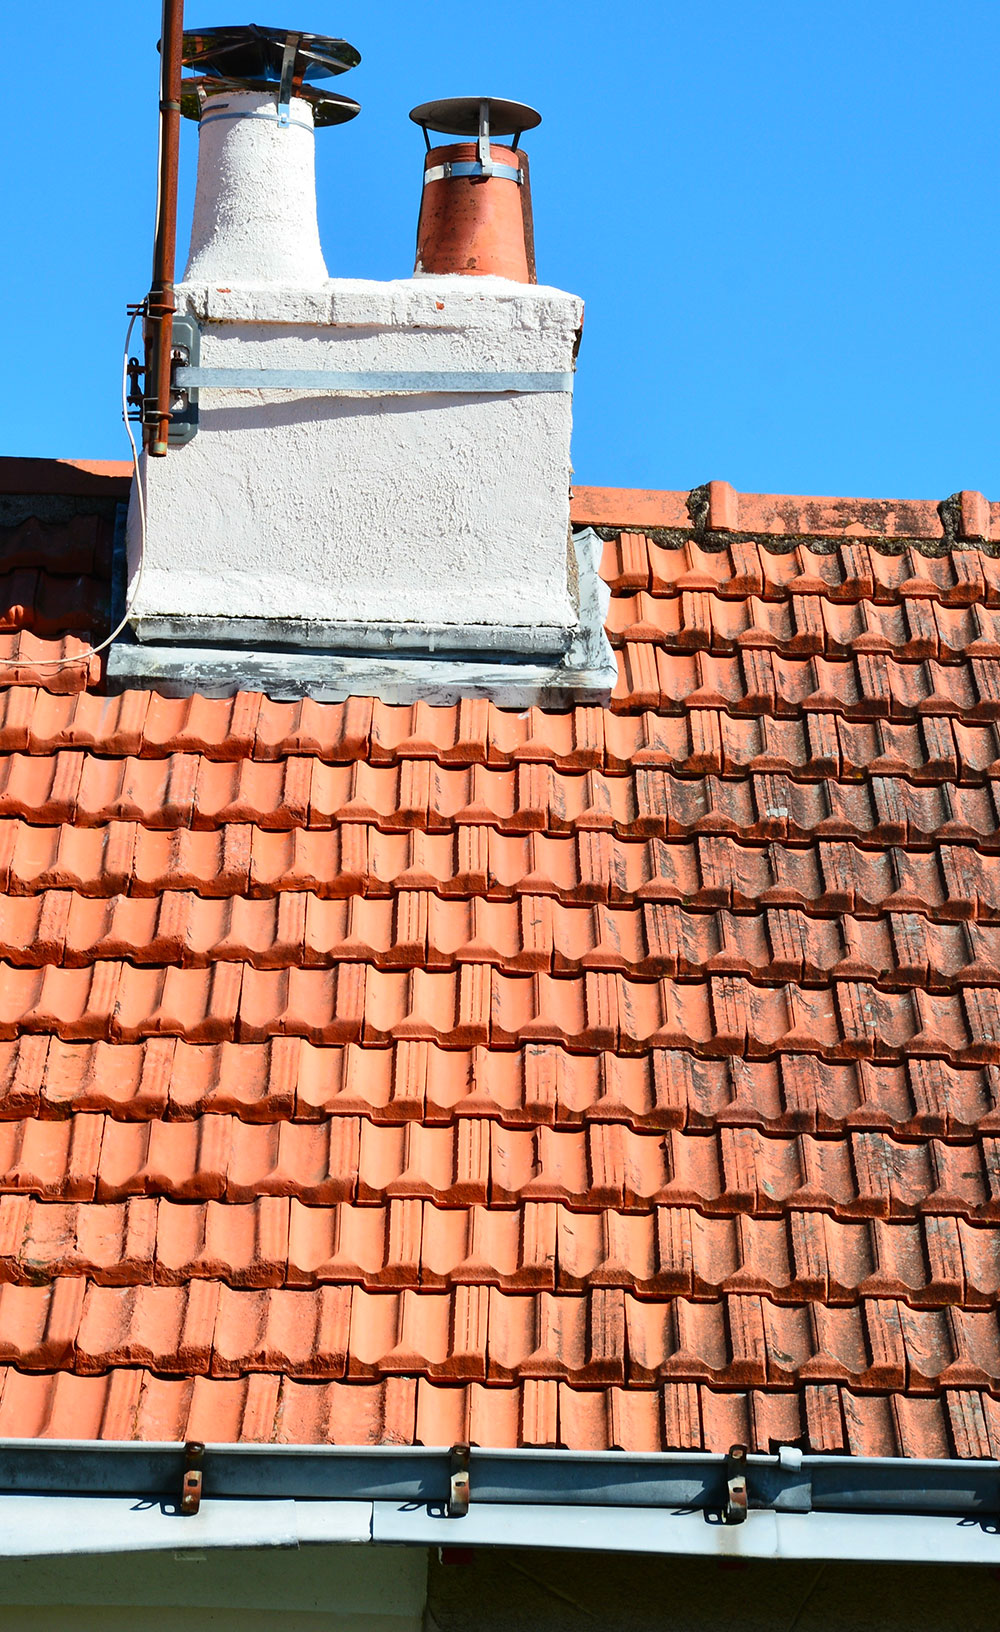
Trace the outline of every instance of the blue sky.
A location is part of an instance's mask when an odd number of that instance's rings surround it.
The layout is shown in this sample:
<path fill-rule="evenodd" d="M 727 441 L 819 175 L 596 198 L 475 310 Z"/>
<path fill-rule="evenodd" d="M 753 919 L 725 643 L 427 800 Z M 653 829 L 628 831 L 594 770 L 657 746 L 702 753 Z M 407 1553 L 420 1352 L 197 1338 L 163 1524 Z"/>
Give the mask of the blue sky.
<path fill-rule="evenodd" d="M 588 315 L 577 387 L 574 460 L 580 484 L 681 488 L 720 477 L 745 490 L 937 498 L 967 486 L 1000 498 L 1000 430 L 997 405 L 1000 214 L 997 137 L 1000 5 L 962 0 L 838 0 L 837 4 L 670 0 L 615 8 L 585 0 L 528 0 L 500 10 L 451 0 L 328 4 L 299 0 L 253 20 L 345 36 L 364 59 L 338 86 L 363 103 L 357 121 L 317 136 L 320 224 L 330 274 L 390 278 L 411 272 L 423 140 L 405 116 L 417 101 L 484 90 L 536 104 L 545 122 L 525 140 L 531 154 L 539 278 L 585 296 Z M 126 458 L 117 396 L 126 307 L 148 288 L 155 173 L 159 0 L 53 0 L 43 8 L 6 0 L 4 20 L 13 39 L 38 36 L 38 70 L 25 91 L 9 92 L 4 132 L 0 454 Z M 190 26 L 252 20 L 244 4 L 187 0 Z M 186 244 L 198 134 L 185 122 L 180 242 Z"/>

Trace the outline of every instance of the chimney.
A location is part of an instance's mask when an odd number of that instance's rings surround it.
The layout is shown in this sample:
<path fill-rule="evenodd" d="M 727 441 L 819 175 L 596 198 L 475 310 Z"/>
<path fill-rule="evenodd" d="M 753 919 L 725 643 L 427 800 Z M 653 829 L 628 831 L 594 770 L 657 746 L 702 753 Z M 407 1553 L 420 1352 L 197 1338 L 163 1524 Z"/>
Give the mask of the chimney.
<path fill-rule="evenodd" d="M 314 83 L 359 59 L 344 42 L 272 30 L 226 29 L 185 37 L 185 60 L 202 71 L 184 84 L 182 109 L 200 125 L 198 178 L 190 259 L 176 298 L 171 446 L 165 459 L 143 458 L 129 518 L 127 591 L 133 637 L 110 653 L 111 684 L 150 684 L 173 694 L 259 689 L 274 697 L 378 695 L 389 701 L 487 695 L 508 704 L 606 699 L 615 668 L 602 626 L 607 596 L 596 575 L 597 539 L 571 536 L 569 517 L 571 403 L 583 302 L 535 282 L 526 159 L 497 140 L 538 124 L 532 109 L 480 96 L 415 108 L 428 144 L 416 273 L 386 282 L 327 276 L 316 225 L 313 131 L 353 116 L 358 106 Z M 476 139 L 432 149 L 427 129 Z"/>
<path fill-rule="evenodd" d="M 536 282 L 533 227 L 527 155 L 517 147 L 521 133 L 540 124 L 540 114 L 525 105 L 479 96 L 424 104 L 412 110 L 409 118 L 422 127 L 427 147 L 423 192 L 418 228 L 415 272 L 494 275 L 521 282 Z M 428 130 L 477 139 L 447 146 L 432 147 Z M 513 136 L 510 147 L 496 146 L 494 137 Z"/>
<path fill-rule="evenodd" d="M 357 65 L 361 57 L 347 42 L 247 26 L 184 34 L 185 63 L 208 71 L 183 82 L 182 112 L 200 124 L 197 181 L 186 283 L 248 283 L 255 286 L 318 285 L 328 280 L 317 224 L 315 180 L 315 128 L 352 119 L 361 110 L 357 102 L 324 89 L 318 92 L 304 78 L 327 78 Z"/>

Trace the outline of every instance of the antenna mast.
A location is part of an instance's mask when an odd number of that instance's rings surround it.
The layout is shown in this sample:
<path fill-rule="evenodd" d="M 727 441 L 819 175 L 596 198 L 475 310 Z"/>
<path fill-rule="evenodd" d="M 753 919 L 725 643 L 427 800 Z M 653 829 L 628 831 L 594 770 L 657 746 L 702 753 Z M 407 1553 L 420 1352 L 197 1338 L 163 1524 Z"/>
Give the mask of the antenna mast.
<path fill-rule="evenodd" d="M 146 395 L 149 411 L 145 428 L 145 443 L 148 454 L 161 457 L 167 454 L 170 408 L 172 327 L 175 308 L 174 277 L 175 268 L 182 54 L 183 48 L 183 0 L 162 0 L 157 207 L 154 238 L 152 282 L 147 302 L 144 332 L 147 394 L 151 383 L 155 381 L 155 396 Z"/>

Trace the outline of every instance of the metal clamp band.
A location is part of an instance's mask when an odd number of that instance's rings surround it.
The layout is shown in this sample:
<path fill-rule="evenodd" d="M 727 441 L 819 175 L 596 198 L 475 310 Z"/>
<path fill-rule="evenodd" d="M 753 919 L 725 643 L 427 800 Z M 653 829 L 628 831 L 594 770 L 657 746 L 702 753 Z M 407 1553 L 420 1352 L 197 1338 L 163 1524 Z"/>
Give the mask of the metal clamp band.
<path fill-rule="evenodd" d="M 573 392 L 573 373 L 548 372 L 520 373 L 461 372 L 337 372 L 320 369 L 246 369 L 178 366 L 174 374 L 174 384 L 178 390 L 202 389 L 223 390 L 285 390 L 355 396 L 369 393 L 381 395 L 548 393 Z"/>
<path fill-rule="evenodd" d="M 482 177 L 486 179 L 493 177 L 515 181 L 519 185 L 523 185 L 524 173 L 520 167 L 496 164 L 488 171 L 477 161 L 445 162 L 426 170 L 424 176 L 424 185 L 434 181 L 459 177 Z"/>
<path fill-rule="evenodd" d="M 276 123 L 284 127 L 295 125 L 308 130 L 313 130 L 314 126 L 302 120 L 293 117 L 283 118 L 276 113 L 272 114 L 262 111 L 250 111 L 248 112 L 220 112 L 202 116 L 198 124 L 202 127 L 214 121 L 240 119 L 251 119 L 264 120 Z"/>

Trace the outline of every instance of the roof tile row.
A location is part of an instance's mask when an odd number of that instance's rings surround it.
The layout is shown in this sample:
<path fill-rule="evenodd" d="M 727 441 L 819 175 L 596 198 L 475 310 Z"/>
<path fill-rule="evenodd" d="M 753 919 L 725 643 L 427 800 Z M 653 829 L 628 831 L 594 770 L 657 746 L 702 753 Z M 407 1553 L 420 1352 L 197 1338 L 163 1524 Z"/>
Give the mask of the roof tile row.
<path fill-rule="evenodd" d="M 220 963 L 210 970 L 136 967 L 109 961 L 82 969 L 6 969 L 0 1019 L 5 1036 L 52 1031 L 68 1039 L 130 1040 L 165 1033 L 205 1042 L 235 1037 L 248 1043 L 287 1033 L 329 1043 L 362 1040 L 376 1046 L 393 1040 L 422 1039 L 460 1048 L 490 1042 L 503 1048 L 519 1042 L 569 1042 L 581 1049 L 690 1048 L 707 1058 L 747 1052 L 750 1057 L 800 1051 L 831 1059 L 941 1056 L 965 1065 L 994 1062 L 997 1052 L 996 1000 L 991 989 L 970 987 L 960 994 L 883 992 L 869 983 L 844 980 L 828 988 L 758 987 L 739 975 L 721 974 L 704 983 L 629 981 L 614 973 L 590 972 L 585 977 L 506 974 L 469 964 L 456 971 L 380 971 L 352 962 L 329 969 L 256 970 L 246 965 Z"/>
<path fill-rule="evenodd" d="M 892 605 L 911 599 L 929 599 L 954 608 L 980 604 L 1000 608 L 1000 560 L 977 549 L 952 548 L 934 556 L 906 547 L 890 553 L 855 537 L 821 549 L 799 544 L 783 551 L 751 539 L 678 537 L 662 543 L 640 531 L 624 531 L 605 542 L 601 571 L 615 595 L 646 590 L 661 599 L 687 592 L 708 592 L 733 601 L 757 596 L 769 601 L 785 601 L 791 596 L 817 596 L 834 603 Z"/>
<path fill-rule="evenodd" d="M 686 768 L 690 774 L 715 769 L 738 775 L 749 769 L 785 768 L 806 776 L 855 776 L 881 759 L 886 770 L 912 777 L 980 780 L 1000 767 L 1000 736 L 994 719 L 964 721 L 950 713 L 919 712 L 912 720 L 887 719 L 876 711 L 847 719 L 837 707 L 754 715 L 728 712 L 717 698 L 679 714 L 614 715 L 581 708 L 563 715 L 507 714 L 479 700 L 436 709 L 420 704 L 404 709 L 354 699 L 345 704 L 274 704 L 261 697 L 164 699 L 139 691 L 108 699 L 90 692 L 62 696 L 23 686 L 0 693 L 0 751 L 41 756 L 98 748 L 103 758 L 163 759 L 178 753 L 199 755 L 214 763 L 273 763 L 289 756 L 382 768 L 425 759 L 440 767 L 481 765 L 499 771 L 520 764 L 549 764 L 562 771 L 602 770 L 619 776 L 642 764 Z M 267 732 L 258 709 L 300 715 L 309 707 L 329 713 L 304 730 L 294 718 L 274 722 Z M 474 706 L 485 711 L 476 723 L 462 716 Z M 206 773 L 214 790 L 219 773 Z"/>
<path fill-rule="evenodd" d="M 101 678 L 101 657 L 93 652 L 90 641 L 74 634 L 49 637 L 36 634 L 33 630 L 21 628 L 11 632 L 0 632 L 0 688 L 17 688 L 40 689 L 60 695 L 80 694 Z"/>
<path fill-rule="evenodd" d="M 993 852 L 1000 850 L 1000 781 L 970 787 L 947 782 L 926 785 L 883 774 L 852 781 L 800 781 L 780 772 L 761 772 L 734 779 L 716 775 L 685 777 L 639 765 L 629 777 L 586 772 L 570 776 L 537 764 L 506 771 L 446 769 L 411 760 L 398 767 L 332 767 L 300 758 L 273 765 L 213 763 L 191 754 L 160 760 L 102 760 L 66 751 L 45 757 L 11 755 L 0 764 L 0 818 L 40 826 L 77 823 L 84 828 L 136 822 L 157 832 L 252 827 L 275 833 L 356 825 L 392 832 L 446 832 L 469 825 L 515 834 L 607 832 L 626 838 L 688 838 L 700 833 L 728 834 L 746 843 L 844 838 L 878 845 L 968 843 Z M 0 831 L 9 845 L 20 835 L 5 823 Z M 68 833 L 62 842 L 80 848 L 88 842 Z M 230 836 L 247 844 L 250 832 Z"/>
<path fill-rule="evenodd" d="M 670 652 L 648 641 L 629 641 L 616 651 L 619 674 L 611 705 L 619 712 L 653 708 L 669 716 L 691 708 L 720 708 L 735 714 L 789 716 L 812 711 L 842 714 L 849 719 L 911 719 L 923 715 L 950 715 L 971 721 L 1000 718 L 1000 659 L 974 656 L 964 663 L 929 661 L 899 662 L 882 651 L 859 653 L 848 659 L 831 659 L 821 656 L 789 657 L 754 647 L 741 648 L 735 655 Z"/>
<path fill-rule="evenodd" d="M 891 1298 L 864 1298 L 854 1305 L 782 1304 L 750 1294 L 729 1294 L 704 1302 L 679 1297 L 644 1301 L 616 1286 L 583 1294 L 507 1293 L 488 1286 L 460 1285 L 450 1291 L 373 1291 L 340 1283 L 311 1290 L 231 1288 L 216 1281 L 196 1279 L 182 1286 L 113 1287 L 66 1275 L 42 1287 L 0 1283 L 0 1359 L 21 1369 L 65 1369 L 92 1374 L 116 1365 L 145 1366 L 169 1374 L 237 1375 L 252 1370 L 321 1377 L 373 1377 L 402 1373 L 501 1382 L 531 1377 L 593 1384 L 654 1383 L 666 1379 L 743 1387 L 841 1382 L 857 1389 L 995 1388 L 1000 1382 L 1000 1324 L 995 1310 L 948 1308 L 918 1310 Z"/>
<path fill-rule="evenodd" d="M 1000 1221 L 1000 1139 L 994 1134 L 959 1143 L 938 1139 L 904 1142 L 879 1131 L 852 1131 L 848 1136 L 770 1135 L 741 1125 L 705 1131 L 636 1131 L 618 1123 L 589 1123 L 577 1130 L 508 1127 L 476 1116 L 437 1126 L 413 1121 L 392 1125 L 344 1115 L 318 1123 L 251 1123 L 220 1114 L 182 1122 L 125 1122 L 82 1112 L 71 1119 L 0 1122 L 0 1190 L 25 1192 L 46 1200 L 115 1202 L 148 1194 L 184 1201 L 220 1200 L 246 1204 L 264 1196 L 291 1196 L 320 1208 L 344 1202 L 376 1206 L 388 1200 L 429 1200 L 446 1207 L 491 1206 L 512 1208 L 527 1202 L 553 1202 L 596 1213 L 670 1206 L 730 1217 L 744 1212 L 771 1219 L 802 1209 L 829 1213 L 840 1219 L 954 1216 L 974 1222 Z"/>
<path fill-rule="evenodd" d="M 975 919 L 936 924 L 922 912 L 886 911 L 879 918 L 809 916 L 797 906 L 763 906 L 740 913 L 654 901 L 635 907 L 559 903 L 547 895 L 524 894 L 515 900 L 451 899 L 420 890 L 400 891 L 392 897 L 333 897 L 293 890 L 269 897 L 203 898 L 190 891 L 90 899 L 68 889 L 0 898 L 0 956 L 17 968 L 84 967 L 106 959 L 204 969 L 220 962 L 246 963 L 257 969 L 306 968 L 360 960 L 380 968 L 448 969 L 460 964 L 490 965 L 506 970 L 561 974 L 600 970 L 698 981 L 719 973 L 741 973 L 756 982 L 824 984 L 829 980 L 869 981 L 886 989 L 1000 986 L 1000 925 Z"/>
<path fill-rule="evenodd" d="M 455 1118 L 500 1120 L 509 1127 L 578 1127 L 589 1121 L 663 1130 L 755 1127 L 772 1133 L 877 1130 L 905 1138 L 967 1138 L 975 1132 L 1000 1132 L 1000 1066 L 956 1069 L 940 1060 L 917 1058 L 895 1065 L 864 1060 L 830 1064 L 803 1053 L 750 1062 L 734 1057 L 703 1060 L 685 1050 L 654 1049 L 639 1055 L 573 1054 L 556 1045 L 532 1044 L 519 1051 L 443 1049 L 427 1041 L 407 1040 L 383 1048 L 320 1046 L 297 1037 L 281 1036 L 264 1043 L 197 1044 L 163 1035 L 137 1044 L 70 1042 L 41 1033 L 0 1044 L 0 1121 L 34 1118 L 63 1120 L 71 1113 L 102 1112 L 120 1121 L 185 1120 L 216 1113 L 253 1123 L 314 1122 L 326 1116 L 362 1116 L 392 1126 L 423 1118 L 429 1125 L 451 1124 Z"/>
<path fill-rule="evenodd" d="M 161 1377 L 143 1368 L 123 1368 L 98 1375 L 28 1373 L 0 1366 L 0 1435 L 24 1437 L 328 1444 L 419 1444 L 441 1446 L 461 1442 L 508 1448 L 519 1445 L 633 1452 L 702 1448 L 722 1453 L 735 1441 L 772 1455 L 780 1445 L 808 1443 L 819 1452 L 865 1455 L 996 1458 L 1000 1450 L 1000 1402 L 979 1390 L 945 1389 L 934 1395 L 858 1394 L 838 1384 L 805 1384 L 793 1389 L 717 1390 L 705 1385 L 670 1380 L 658 1387 L 578 1389 L 564 1382 L 530 1379 L 514 1386 L 435 1382 L 428 1378 L 393 1376 L 380 1381 L 324 1382 L 256 1372 L 235 1379 Z"/>
<path fill-rule="evenodd" d="M 974 782 L 1000 775 L 1000 729 L 993 720 L 968 723 L 947 716 L 926 715 L 909 722 L 875 719 L 849 720 L 836 713 L 813 712 L 794 716 L 742 716 L 711 707 L 663 718 L 653 713 L 606 716 L 606 728 L 588 733 L 583 747 L 577 735 L 561 754 L 553 738 L 544 756 L 531 741 L 513 744 L 506 754 L 465 760 L 500 771 L 518 764 L 549 764 L 562 771 L 601 770 L 620 777 L 641 766 L 659 766 L 692 776 L 710 772 L 738 776 L 750 771 L 782 771 L 805 778 L 895 774 L 918 781 L 955 780 Z M 68 715 L 84 704 L 124 701 L 95 698 L 93 692 L 61 697 L 26 688 L 0 693 L 0 752 L 46 756 L 87 748 L 89 736 L 105 758 L 165 758 L 179 752 L 198 754 L 215 763 L 232 763 L 226 739 L 198 747 L 211 733 L 179 731 L 152 739 L 139 728 L 101 731 L 101 718 L 93 709 L 86 729 Z M 382 754 L 373 736 L 366 755 L 355 758 L 377 768 L 426 759 L 443 768 L 451 764 L 446 743 L 451 734 L 444 719 L 433 736 L 411 737 Z M 207 773 L 205 787 L 211 792 L 218 787 L 219 773 Z M 144 786 L 156 786 L 159 772 L 146 770 Z M 275 778 L 274 771 L 257 779 L 266 789 Z M 251 763 L 273 763 L 276 756 L 267 753 Z M 121 766 L 123 776 L 137 777 L 133 766 Z M 19 762 L 20 776 L 38 775 Z M 125 693 L 125 699 L 146 698 L 144 693 Z"/>
<path fill-rule="evenodd" d="M 535 759 L 569 769 L 601 767 L 606 756 L 627 756 L 634 731 L 594 707 L 577 707 L 555 715 L 534 707 L 506 712 L 484 699 L 466 699 L 452 706 L 392 705 L 368 698 L 353 698 L 343 703 L 318 702 L 308 697 L 296 702 L 275 702 L 258 693 L 239 692 L 230 698 L 170 698 L 135 689 L 110 698 L 93 692 L 61 697 L 29 686 L 0 694 L 0 748 L 46 754 L 62 748 L 96 748 L 103 754 L 158 757 L 175 752 L 199 753 L 215 761 L 273 761 L 300 755 L 345 764 L 360 760 L 385 765 L 407 758 L 430 759 L 442 764 L 503 766 Z"/>
<path fill-rule="evenodd" d="M 30 1286 L 75 1274 L 105 1286 L 182 1285 L 194 1279 L 215 1279 L 234 1287 L 308 1288 L 328 1283 L 399 1289 L 492 1285 L 508 1291 L 545 1290 L 571 1293 L 620 1286 L 641 1296 L 710 1298 L 731 1294 L 756 1294 L 780 1303 L 854 1303 L 865 1297 L 889 1297 L 915 1308 L 995 1308 L 1000 1287 L 1000 1240 L 997 1230 L 949 1215 L 927 1214 L 912 1220 L 843 1220 L 815 1211 L 791 1210 L 781 1217 L 704 1215 L 691 1208 L 654 1207 L 642 1213 L 579 1212 L 557 1203 L 527 1203 L 514 1210 L 483 1207 L 443 1209 L 425 1201 L 397 1199 L 382 1205 L 307 1206 L 296 1198 L 268 1196 L 249 1203 L 176 1203 L 144 1196 L 116 1204 L 42 1203 L 25 1194 L 0 1196 L 0 1282 Z"/>
<path fill-rule="evenodd" d="M 143 967 L 108 960 L 83 968 L 17 968 L 0 963 L 0 1038 L 50 1031 L 67 1040 L 133 1041 L 164 1033 L 197 1042 L 260 1042 L 277 1035 L 299 1035 L 318 1043 L 432 1041 L 454 1049 L 483 1045 L 502 1049 L 530 1043 L 560 1042 L 580 1051 L 686 1049 L 708 1059 L 729 1056 L 759 1059 L 793 1051 L 829 1060 L 939 1058 L 964 1066 L 1000 1063 L 1000 995 L 994 986 L 968 986 L 955 993 L 920 990 L 887 991 L 869 982 L 847 978 L 822 987 L 758 986 L 740 974 L 720 974 L 703 981 L 633 980 L 614 972 L 590 971 L 583 975 L 516 974 L 467 963 L 454 970 L 381 970 L 354 961 L 327 968 L 256 969 L 248 964 L 219 962 L 207 968 Z"/>
<path fill-rule="evenodd" d="M 699 912 L 721 910 L 752 914 L 769 907 L 798 909 L 814 917 L 914 913 L 940 923 L 1000 921 L 1000 857 L 967 844 L 943 844 L 918 852 L 895 846 L 870 849 L 835 838 L 804 848 L 772 841 L 751 845 L 727 834 L 683 840 L 630 840 L 595 830 L 568 835 L 508 834 L 473 824 L 440 834 L 414 830 L 393 835 L 353 822 L 332 830 L 294 829 L 278 834 L 242 823 L 211 830 L 159 830 L 118 822 L 80 829 L 0 819 L 0 883 L 13 904 L 37 892 L 66 891 L 98 902 L 121 896 L 152 902 L 165 893 L 190 892 L 210 902 L 246 897 L 270 902 L 286 891 L 305 892 L 326 902 L 357 896 L 384 903 L 405 892 L 428 892 L 444 899 L 510 901 L 522 896 L 586 903 L 672 903 Z"/>
<path fill-rule="evenodd" d="M 779 602 L 755 598 L 727 599 L 706 591 L 686 591 L 667 599 L 644 591 L 612 597 L 606 627 L 613 643 L 652 642 L 670 652 L 706 651 L 718 656 L 749 648 L 772 651 L 784 657 L 822 656 L 838 660 L 864 653 L 885 653 L 901 663 L 929 660 L 958 664 L 972 658 L 1000 658 L 1000 608 L 977 603 L 952 608 L 932 599 L 909 598 L 887 606 L 863 600 L 845 604 L 806 594 L 792 594 Z"/>

